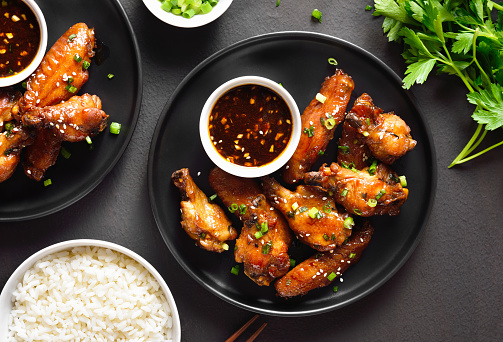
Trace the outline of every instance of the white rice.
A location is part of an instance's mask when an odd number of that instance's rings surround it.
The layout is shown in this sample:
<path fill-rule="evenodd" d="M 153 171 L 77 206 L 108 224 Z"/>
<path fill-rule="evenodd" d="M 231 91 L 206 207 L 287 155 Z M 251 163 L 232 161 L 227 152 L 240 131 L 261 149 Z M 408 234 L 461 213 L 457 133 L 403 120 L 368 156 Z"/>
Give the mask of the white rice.
<path fill-rule="evenodd" d="M 13 306 L 9 319 L 9 334 L 8 341 L 165 341 L 171 339 L 172 320 L 170 307 L 159 284 L 151 274 L 140 264 L 127 256 L 109 249 L 97 247 L 78 247 L 70 250 L 52 254 L 40 260 L 26 273 L 13 294 Z"/>

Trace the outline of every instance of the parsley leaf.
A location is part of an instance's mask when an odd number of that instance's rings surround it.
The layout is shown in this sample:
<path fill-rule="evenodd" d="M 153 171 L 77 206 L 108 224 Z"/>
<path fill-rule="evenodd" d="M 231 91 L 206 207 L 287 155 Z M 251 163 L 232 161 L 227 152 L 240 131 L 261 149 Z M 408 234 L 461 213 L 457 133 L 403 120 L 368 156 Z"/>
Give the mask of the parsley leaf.
<path fill-rule="evenodd" d="M 502 141 L 478 152 L 474 151 L 488 132 L 503 127 L 503 5 L 489 0 L 475 0 L 469 1 L 453 0 L 374 0 L 374 16 L 385 16 L 382 27 L 389 40 L 403 44 L 404 50 L 402 54 L 407 66 L 403 80 L 403 88 L 409 89 L 415 84 L 423 84 L 435 68 L 437 72 L 457 76 L 468 89 L 467 101 L 475 106 L 472 118 L 479 125 L 468 143 L 454 160 L 449 167 L 466 162 L 498 146 L 503 145 Z"/>

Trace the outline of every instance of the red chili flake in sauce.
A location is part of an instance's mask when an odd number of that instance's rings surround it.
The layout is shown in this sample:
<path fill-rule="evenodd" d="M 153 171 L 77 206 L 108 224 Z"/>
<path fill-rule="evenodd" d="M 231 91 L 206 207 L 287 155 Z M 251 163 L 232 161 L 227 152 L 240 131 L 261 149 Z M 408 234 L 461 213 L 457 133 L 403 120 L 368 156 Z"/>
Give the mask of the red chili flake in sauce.
<path fill-rule="evenodd" d="M 218 153 L 231 162 L 243 166 L 259 166 L 267 164 L 276 159 L 285 149 L 291 137 L 292 129 L 292 116 L 289 108 L 285 101 L 275 92 L 264 86 L 250 84 L 236 87 L 230 90 L 220 97 L 212 108 L 209 120 L 209 128 L 210 138 Z"/>
<path fill-rule="evenodd" d="M 18 73 L 25 69 L 33 60 L 37 52 L 40 42 L 40 29 L 35 15 L 25 3 L 19 0 L 3 0 L 0 9 L 0 77 L 10 76 Z"/>

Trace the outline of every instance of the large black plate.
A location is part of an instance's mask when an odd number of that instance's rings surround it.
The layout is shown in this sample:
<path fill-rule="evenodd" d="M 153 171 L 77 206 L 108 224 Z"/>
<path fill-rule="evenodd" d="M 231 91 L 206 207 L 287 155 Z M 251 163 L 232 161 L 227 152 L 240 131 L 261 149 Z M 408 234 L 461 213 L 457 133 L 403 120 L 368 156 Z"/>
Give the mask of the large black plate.
<path fill-rule="evenodd" d="M 424 229 L 431 209 L 436 182 L 436 166 L 432 140 L 422 116 L 408 93 L 402 89 L 400 78 L 373 55 L 349 43 L 333 37 L 313 33 L 283 32 L 255 37 L 233 45 L 211 56 L 192 71 L 178 87 L 165 107 L 157 125 L 150 150 L 148 174 L 150 198 L 154 215 L 161 234 L 173 255 L 186 271 L 204 287 L 221 298 L 240 307 L 262 313 L 283 316 L 296 316 L 316 314 L 339 308 L 365 296 L 380 286 L 400 268 L 415 248 Z M 275 295 L 274 287 L 259 287 L 244 275 L 234 276 L 229 271 L 235 263 L 232 253 L 233 242 L 229 252 L 222 255 L 210 253 L 196 247 L 180 226 L 180 195 L 170 180 L 171 173 L 179 168 L 188 167 L 197 184 L 209 195 L 213 193 L 207 182 L 208 171 L 214 166 L 206 155 L 200 142 L 198 131 L 198 119 L 205 100 L 216 87 L 234 77 L 251 74 L 267 77 L 282 83 L 291 93 L 302 111 L 317 92 L 324 78 L 334 72 L 334 67 L 327 63 L 328 57 L 334 57 L 345 72 L 352 76 L 355 82 L 354 98 L 364 92 L 370 93 L 376 104 L 386 110 L 395 110 L 411 127 L 413 136 L 418 142 L 416 148 L 393 165 L 396 171 L 407 176 L 411 195 L 397 217 L 377 217 L 372 219 L 376 229 L 373 239 L 358 264 L 344 273 L 343 283 L 336 280 L 339 290 L 334 294 L 332 286 L 315 290 L 302 297 L 285 300 Z M 330 162 L 336 157 L 333 141 L 322 162 Z M 291 253 L 299 255 L 294 247 Z"/>
<path fill-rule="evenodd" d="M 92 140 L 94 149 L 90 150 L 85 142 L 64 145 L 73 155 L 67 160 L 60 156 L 56 164 L 47 171 L 46 177 L 52 179 L 52 185 L 45 188 L 42 182 L 36 182 L 27 178 L 20 167 L 10 179 L 0 184 L 0 221 L 12 221 L 29 219 L 51 214 L 68 206 L 80 199 L 97 186 L 115 165 L 128 145 L 136 124 L 140 108 L 142 92 L 141 70 L 139 49 L 130 24 L 122 7 L 117 0 L 94 0 L 78 1 L 56 0 L 41 0 L 37 2 L 45 15 L 48 27 L 48 48 L 71 26 L 78 22 L 84 22 L 90 27 L 94 27 L 98 40 L 104 44 L 103 53 L 97 55 L 89 70 L 90 78 L 78 94 L 87 93 L 98 95 L 102 101 L 103 108 L 110 117 L 109 122 L 115 121 L 122 124 L 121 134 L 117 135 L 109 134 L 108 129 Z M 99 56 L 106 57 L 99 66 L 96 62 Z M 116 75 L 113 79 L 106 78 L 109 73 Z"/>

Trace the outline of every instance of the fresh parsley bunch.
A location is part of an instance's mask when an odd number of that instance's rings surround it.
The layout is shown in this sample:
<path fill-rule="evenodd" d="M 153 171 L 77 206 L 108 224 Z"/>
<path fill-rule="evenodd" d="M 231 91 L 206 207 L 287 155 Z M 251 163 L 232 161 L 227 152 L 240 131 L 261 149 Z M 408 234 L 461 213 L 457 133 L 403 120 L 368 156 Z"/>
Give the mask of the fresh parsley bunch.
<path fill-rule="evenodd" d="M 435 66 L 439 73 L 445 73 L 458 76 L 468 89 L 467 100 L 476 106 L 472 117 L 478 124 L 477 130 L 463 150 L 454 160 L 449 167 L 466 162 L 502 144 L 502 141 L 479 152 L 472 154 L 484 138 L 487 132 L 503 127 L 503 6 L 492 1 L 484 0 L 474 0 L 470 1 L 458 0 L 447 1 L 427 0 L 375 0 L 375 16 L 385 16 L 382 28 L 390 41 L 404 42 L 404 51 L 402 55 L 408 64 L 403 81 L 403 87 L 408 90 L 414 83 L 423 84 Z"/>

